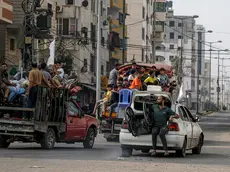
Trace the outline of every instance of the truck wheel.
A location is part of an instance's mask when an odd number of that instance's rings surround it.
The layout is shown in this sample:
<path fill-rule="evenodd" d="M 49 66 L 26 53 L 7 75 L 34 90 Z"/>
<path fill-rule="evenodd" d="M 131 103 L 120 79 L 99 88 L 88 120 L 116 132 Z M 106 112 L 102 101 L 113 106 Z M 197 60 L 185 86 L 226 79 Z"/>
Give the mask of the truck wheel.
<path fill-rule="evenodd" d="M 7 140 L 4 136 L 0 136 L 0 148 L 8 148 L 10 144 L 11 143 L 7 142 Z"/>
<path fill-rule="evenodd" d="M 131 148 L 126 148 L 122 147 L 122 157 L 130 157 L 132 155 L 133 149 Z"/>
<path fill-rule="evenodd" d="M 56 140 L 56 136 L 54 130 L 52 128 L 48 128 L 47 132 L 44 134 L 41 140 L 41 147 L 44 149 L 50 149 L 54 148 L 54 147 Z"/>
<path fill-rule="evenodd" d="M 89 149 L 93 148 L 95 139 L 95 132 L 93 128 L 89 128 L 88 131 L 87 135 L 84 141 L 83 140 L 83 144 L 84 148 Z"/>

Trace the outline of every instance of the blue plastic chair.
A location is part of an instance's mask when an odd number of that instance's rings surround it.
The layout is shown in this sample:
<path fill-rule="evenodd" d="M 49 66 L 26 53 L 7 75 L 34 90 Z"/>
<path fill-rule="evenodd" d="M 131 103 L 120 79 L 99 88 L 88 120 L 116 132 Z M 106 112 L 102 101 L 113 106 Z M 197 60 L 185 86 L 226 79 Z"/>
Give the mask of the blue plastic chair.
<path fill-rule="evenodd" d="M 122 89 L 121 91 L 120 89 L 119 96 L 119 101 L 117 109 L 116 107 L 116 112 L 118 112 L 120 107 L 125 108 L 129 106 L 130 106 L 132 99 L 133 90 L 127 89 Z"/>

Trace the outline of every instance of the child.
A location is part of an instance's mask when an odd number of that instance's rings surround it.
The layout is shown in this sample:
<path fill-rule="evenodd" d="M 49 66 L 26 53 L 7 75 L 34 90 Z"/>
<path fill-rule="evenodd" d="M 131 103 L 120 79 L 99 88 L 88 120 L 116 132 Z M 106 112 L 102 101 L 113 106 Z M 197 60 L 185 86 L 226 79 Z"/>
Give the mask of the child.
<path fill-rule="evenodd" d="M 161 85 L 163 86 L 167 86 L 169 83 L 169 79 L 167 75 L 165 73 L 165 69 L 163 68 L 160 69 L 160 75 L 159 73 L 158 80 L 159 80 Z"/>

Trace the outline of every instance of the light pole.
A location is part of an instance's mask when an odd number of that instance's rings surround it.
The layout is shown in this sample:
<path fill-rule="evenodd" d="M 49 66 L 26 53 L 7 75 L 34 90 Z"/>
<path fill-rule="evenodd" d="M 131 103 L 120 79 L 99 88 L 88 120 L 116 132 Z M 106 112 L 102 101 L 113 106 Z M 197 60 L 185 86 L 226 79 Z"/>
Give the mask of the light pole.
<path fill-rule="evenodd" d="M 179 70 L 180 68 L 179 72 L 181 76 L 179 78 L 179 84 L 181 85 L 183 81 L 183 51 L 184 35 L 184 21 L 188 19 L 193 19 L 191 18 L 195 19 L 200 17 L 198 15 L 194 15 L 192 16 L 188 16 L 182 17 L 184 16 L 179 17 L 181 16 L 175 17 L 177 16 L 171 17 L 168 18 L 173 18 L 179 20 L 181 20 L 181 25 L 182 23 L 181 30 L 181 54 L 180 54 L 181 56 L 180 61 L 180 65 Z"/>
<path fill-rule="evenodd" d="M 220 81 L 219 83 L 220 75 L 219 77 L 220 73 L 220 63 L 219 65 L 220 61 L 220 53 L 221 51 L 225 51 L 226 52 L 230 50 L 226 49 L 224 50 L 218 50 L 218 71 L 217 86 L 217 107 L 219 112 L 219 106 L 220 108 L 219 104 L 220 94 Z"/>
<path fill-rule="evenodd" d="M 212 60 L 211 62 L 212 54 L 212 44 L 217 43 L 222 43 L 222 42 L 221 40 L 214 42 L 208 42 L 210 45 L 210 61 L 209 59 L 210 63 L 209 66 L 210 64 L 209 69 L 209 110 L 211 110 L 211 70 Z"/>

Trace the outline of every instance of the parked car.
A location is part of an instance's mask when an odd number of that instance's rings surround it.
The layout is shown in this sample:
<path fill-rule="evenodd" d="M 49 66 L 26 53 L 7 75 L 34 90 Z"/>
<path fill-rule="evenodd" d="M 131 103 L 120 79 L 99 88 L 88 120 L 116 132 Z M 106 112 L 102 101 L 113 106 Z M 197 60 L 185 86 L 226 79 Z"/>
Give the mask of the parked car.
<path fill-rule="evenodd" d="M 132 102 L 130 108 L 136 119 L 144 119 L 145 117 L 143 109 L 143 105 L 145 101 L 146 96 L 156 96 L 154 97 L 162 96 L 166 97 L 170 101 L 168 104 L 176 113 L 180 115 L 180 119 L 175 119 L 169 123 L 169 130 L 166 136 L 169 151 L 170 150 L 175 150 L 177 156 L 184 157 L 186 156 L 186 150 L 192 150 L 193 154 L 200 154 L 203 145 L 204 139 L 204 135 L 202 130 L 198 122 L 200 117 L 194 117 L 190 112 L 186 106 L 179 104 L 173 104 L 169 93 L 157 91 L 148 91 L 144 92 L 138 91 L 133 93 Z M 122 152 L 122 156 L 131 156 L 134 149 L 135 150 L 140 150 L 144 153 L 148 153 L 152 148 L 152 139 L 151 130 L 147 132 L 141 133 L 135 135 L 131 132 L 129 124 L 126 117 L 121 127 L 120 137 L 120 141 Z M 163 148 L 160 138 L 158 136 L 157 141 L 157 149 L 162 150 Z"/>

